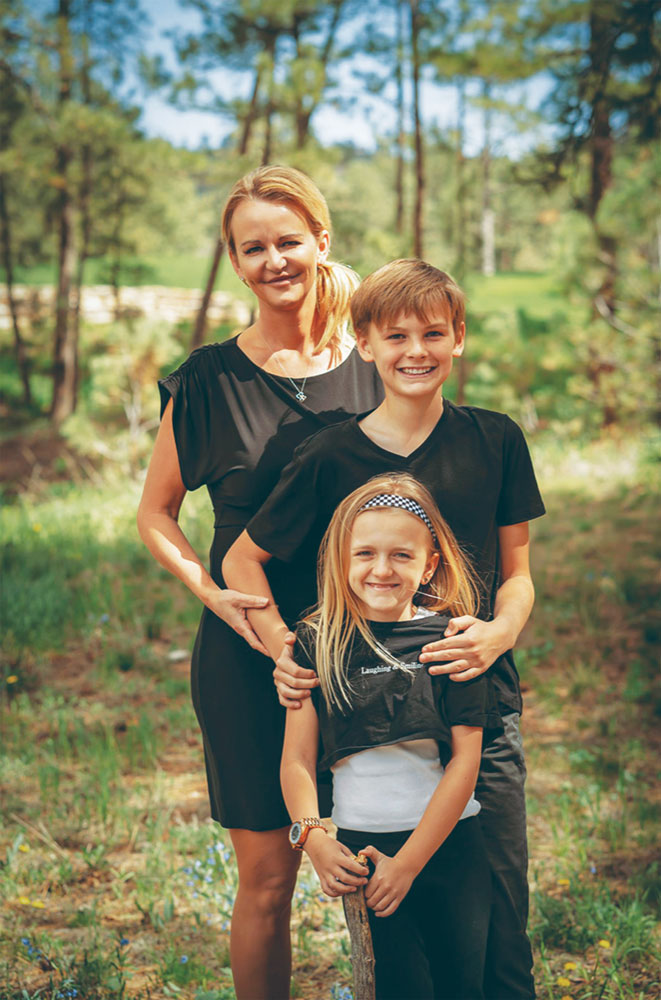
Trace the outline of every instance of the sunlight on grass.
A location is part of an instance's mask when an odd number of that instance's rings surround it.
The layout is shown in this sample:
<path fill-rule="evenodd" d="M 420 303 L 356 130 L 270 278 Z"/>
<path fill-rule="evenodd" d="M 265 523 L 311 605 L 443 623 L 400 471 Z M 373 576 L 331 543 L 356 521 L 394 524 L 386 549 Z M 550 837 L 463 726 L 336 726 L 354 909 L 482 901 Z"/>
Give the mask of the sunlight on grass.
<path fill-rule="evenodd" d="M 188 695 L 188 657 L 199 612 L 196 602 L 155 564 L 138 539 L 134 522 L 140 483 L 127 487 L 60 484 L 6 506 L 2 514 L 6 638 L 2 680 L 2 812 L 0 894 L 11 928 L 0 946 L 0 995 L 8 1000 L 43 998 L 232 1000 L 227 935 L 237 876 L 228 837 L 208 817 L 201 741 Z M 661 885 L 655 838 L 660 810 L 655 788 L 656 715 L 661 708 L 656 665 L 661 628 L 656 597 L 659 540 L 655 533 L 653 470 L 646 441 L 565 448 L 541 436 L 532 443 L 550 515 L 533 525 L 533 560 L 538 602 L 517 654 L 526 699 L 523 724 L 528 753 L 532 904 L 531 923 L 539 997 L 579 1000 L 635 1000 L 658 990 L 658 925 Z M 295 996 L 311 999 L 348 997 L 351 974 L 340 904 L 323 899 L 313 870 L 305 862 L 294 902 Z M 211 512 L 205 491 L 198 491 L 184 503 L 183 524 L 202 556 L 211 540 Z"/>

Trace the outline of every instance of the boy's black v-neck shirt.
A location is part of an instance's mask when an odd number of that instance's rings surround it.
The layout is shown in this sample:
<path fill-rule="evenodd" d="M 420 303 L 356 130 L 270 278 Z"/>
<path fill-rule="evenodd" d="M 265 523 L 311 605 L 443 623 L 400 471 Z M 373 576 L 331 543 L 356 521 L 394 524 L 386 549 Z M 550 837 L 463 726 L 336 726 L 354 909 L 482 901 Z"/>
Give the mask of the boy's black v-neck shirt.
<path fill-rule="evenodd" d="M 504 414 L 469 406 L 458 406 L 445 400 L 441 418 L 425 441 L 408 456 L 397 455 L 376 445 L 360 428 L 361 415 L 322 430 L 301 443 L 272 493 L 246 526 L 254 543 L 285 563 L 296 555 L 298 565 L 306 567 L 311 605 L 316 601 L 315 568 L 320 541 L 339 502 L 375 475 L 391 472 L 408 472 L 428 488 L 466 555 L 471 561 L 481 585 L 480 618 L 492 619 L 495 596 L 500 583 L 498 527 L 535 519 L 545 513 L 526 442 L 518 425 Z M 500 705 L 506 710 L 522 711 L 520 686 L 512 654 L 509 650 L 492 665 L 490 673 Z"/>

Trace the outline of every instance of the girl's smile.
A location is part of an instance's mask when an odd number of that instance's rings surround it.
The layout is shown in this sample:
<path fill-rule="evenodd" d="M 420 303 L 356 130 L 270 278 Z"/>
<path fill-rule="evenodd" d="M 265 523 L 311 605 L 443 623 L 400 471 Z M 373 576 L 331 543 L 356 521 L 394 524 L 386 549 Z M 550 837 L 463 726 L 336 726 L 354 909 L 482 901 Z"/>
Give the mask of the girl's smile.
<path fill-rule="evenodd" d="M 431 535 L 427 527 L 417 516 L 399 508 L 379 508 L 361 512 L 354 521 L 350 541 L 348 579 L 349 587 L 357 599 L 366 618 L 376 621 L 404 621 L 413 617 L 413 599 L 421 584 L 428 581 L 436 567 L 439 556 L 433 548 Z"/>

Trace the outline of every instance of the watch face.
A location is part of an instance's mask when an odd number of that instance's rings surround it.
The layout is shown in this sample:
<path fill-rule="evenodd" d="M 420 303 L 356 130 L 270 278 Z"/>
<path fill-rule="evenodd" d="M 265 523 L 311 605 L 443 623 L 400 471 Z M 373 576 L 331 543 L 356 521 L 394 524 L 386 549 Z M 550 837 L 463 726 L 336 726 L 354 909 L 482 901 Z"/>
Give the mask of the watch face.
<path fill-rule="evenodd" d="M 291 845 L 296 845 L 301 838 L 302 830 L 302 826 L 300 822 L 294 822 L 291 827 L 289 833 L 289 840 Z"/>

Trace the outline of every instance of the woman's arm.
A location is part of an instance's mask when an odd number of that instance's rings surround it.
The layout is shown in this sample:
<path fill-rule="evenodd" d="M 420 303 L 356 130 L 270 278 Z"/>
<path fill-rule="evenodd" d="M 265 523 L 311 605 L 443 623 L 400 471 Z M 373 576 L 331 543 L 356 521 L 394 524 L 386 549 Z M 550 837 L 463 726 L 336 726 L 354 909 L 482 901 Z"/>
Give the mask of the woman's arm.
<path fill-rule="evenodd" d="M 250 624 L 275 663 L 274 677 L 281 704 L 288 708 L 300 708 L 302 699 L 309 697 L 310 689 L 316 686 L 318 682 L 315 672 L 298 666 L 291 655 L 294 637 L 280 615 L 272 594 L 264 568 L 272 556 L 255 543 L 245 529 L 225 554 L 222 566 L 223 576 L 229 586 L 248 590 L 252 594 L 263 596 L 267 603 L 261 608 L 253 608 L 248 613 Z"/>
<path fill-rule="evenodd" d="M 481 728 L 465 726 L 452 726 L 452 757 L 417 827 L 392 859 L 369 845 L 362 852 L 375 863 L 375 871 L 366 890 L 366 900 L 377 916 L 391 916 L 406 895 L 413 880 L 455 827 L 475 787 L 480 765 L 483 732 Z"/>
<path fill-rule="evenodd" d="M 451 619 L 445 632 L 445 638 L 426 645 L 420 657 L 421 662 L 430 663 L 429 674 L 451 674 L 451 680 L 461 681 L 473 679 L 487 670 L 499 656 L 513 647 L 530 615 L 534 601 L 534 591 L 529 564 L 529 526 L 527 521 L 517 524 L 499 527 L 499 539 L 502 582 L 496 594 L 493 619 L 487 622 L 472 616 L 463 616 Z"/>
<path fill-rule="evenodd" d="M 224 620 L 254 648 L 266 654 L 265 649 L 246 618 L 245 608 L 264 606 L 265 598 L 222 589 L 215 583 L 183 533 L 177 520 L 186 491 L 181 476 L 172 422 L 173 403 L 169 401 L 160 425 L 148 470 L 137 516 L 138 530 L 143 541 L 160 564 L 184 583 L 198 599 L 217 615 Z"/>
<path fill-rule="evenodd" d="M 318 817 L 319 813 L 316 772 L 319 732 L 318 717 L 311 700 L 307 700 L 297 712 L 288 711 L 281 767 L 281 783 L 284 797 L 292 822 L 306 817 Z M 334 897 L 354 892 L 357 887 L 366 883 L 365 868 L 355 861 L 353 853 L 320 828 L 311 828 L 303 849 L 308 855 L 319 877 L 323 891 L 328 895 Z"/>

